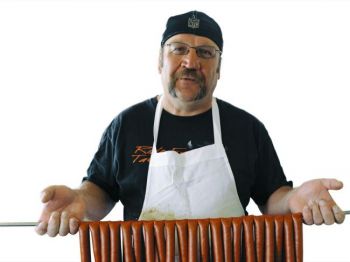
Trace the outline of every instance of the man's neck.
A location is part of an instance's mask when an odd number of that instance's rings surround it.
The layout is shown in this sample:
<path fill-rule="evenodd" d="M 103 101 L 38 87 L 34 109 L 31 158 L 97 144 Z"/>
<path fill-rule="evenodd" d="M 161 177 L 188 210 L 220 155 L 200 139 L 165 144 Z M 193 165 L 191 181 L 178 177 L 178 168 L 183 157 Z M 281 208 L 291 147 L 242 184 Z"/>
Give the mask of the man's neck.
<path fill-rule="evenodd" d="M 163 96 L 163 103 L 162 105 L 164 109 L 165 110 L 171 114 L 179 116 L 192 116 L 200 114 L 207 111 L 211 108 L 212 104 L 212 97 L 210 97 L 203 99 L 199 101 L 193 101 L 189 102 L 185 101 L 182 101 L 178 99 L 167 96 Z M 159 102 L 159 95 L 157 98 Z"/>

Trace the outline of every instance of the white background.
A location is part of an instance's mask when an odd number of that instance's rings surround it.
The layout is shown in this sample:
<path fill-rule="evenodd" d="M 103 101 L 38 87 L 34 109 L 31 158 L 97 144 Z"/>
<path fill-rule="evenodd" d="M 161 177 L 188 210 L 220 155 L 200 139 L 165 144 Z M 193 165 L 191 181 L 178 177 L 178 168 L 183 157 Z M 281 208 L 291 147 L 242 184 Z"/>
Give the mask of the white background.
<path fill-rule="evenodd" d="M 41 189 L 51 184 L 63 184 L 78 187 L 96 150 L 102 133 L 113 117 L 126 107 L 160 93 L 161 89 L 157 66 L 157 58 L 161 37 L 167 18 L 172 15 L 196 9 L 207 13 L 216 19 L 223 29 L 224 47 L 221 77 L 215 95 L 255 115 L 265 124 L 271 136 L 286 174 L 297 185 L 308 179 L 323 177 L 335 177 L 344 182 L 344 189 L 333 194 L 342 209 L 349 209 L 350 183 L 349 151 L 350 145 L 349 97 L 350 77 L 350 1 L 96 1 L 76 1 L 0 1 L 0 212 L 0 221 L 36 221 L 41 209 L 39 198 Z M 0 261 L 80 261 L 78 236 L 59 237 L 37 236 L 32 228 L 0 228 Z M 348 218 L 342 225 L 324 226 L 304 226 L 304 261 L 350 261 L 348 242 L 350 223 Z M 122 219 L 122 210 L 119 205 L 106 219 Z M 259 214 L 253 205 L 248 208 L 254 214 Z"/>

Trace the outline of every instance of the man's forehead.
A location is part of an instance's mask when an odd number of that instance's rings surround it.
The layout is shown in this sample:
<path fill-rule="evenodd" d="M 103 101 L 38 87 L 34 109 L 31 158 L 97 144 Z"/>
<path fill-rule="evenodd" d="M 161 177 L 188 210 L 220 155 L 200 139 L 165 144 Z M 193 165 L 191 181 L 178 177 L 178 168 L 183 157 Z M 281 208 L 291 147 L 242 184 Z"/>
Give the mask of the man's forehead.
<path fill-rule="evenodd" d="M 210 39 L 206 37 L 200 36 L 193 34 L 181 33 L 183 34 L 177 34 L 169 38 L 165 43 L 165 44 L 173 42 L 181 42 L 192 45 L 207 45 L 218 47 L 215 42 Z"/>

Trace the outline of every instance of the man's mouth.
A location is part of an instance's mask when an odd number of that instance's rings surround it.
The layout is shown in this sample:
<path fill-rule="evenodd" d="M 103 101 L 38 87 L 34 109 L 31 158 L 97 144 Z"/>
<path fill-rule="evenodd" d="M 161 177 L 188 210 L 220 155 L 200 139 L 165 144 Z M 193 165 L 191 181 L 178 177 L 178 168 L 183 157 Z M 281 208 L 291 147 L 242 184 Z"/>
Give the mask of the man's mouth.
<path fill-rule="evenodd" d="M 185 76 L 187 77 L 181 77 L 178 79 L 182 80 L 189 81 L 197 82 L 197 79 L 193 77 L 189 77 Z"/>

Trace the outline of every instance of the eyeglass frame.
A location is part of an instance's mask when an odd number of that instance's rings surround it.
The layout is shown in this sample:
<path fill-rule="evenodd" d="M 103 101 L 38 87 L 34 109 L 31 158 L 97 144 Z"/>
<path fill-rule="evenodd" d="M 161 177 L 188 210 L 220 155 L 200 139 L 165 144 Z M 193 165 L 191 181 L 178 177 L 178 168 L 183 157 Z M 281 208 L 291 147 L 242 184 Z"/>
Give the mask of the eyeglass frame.
<path fill-rule="evenodd" d="M 187 51 L 183 54 L 174 54 L 177 55 L 187 55 L 189 52 L 191 48 L 195 49 L 196 53 L 197 56 L 204 59 L 210 59 L 214 58 L 216 53 L 219 53 L 220 57 L 222 53 L 222 51 L 218 49 L 217 50 L 215 46 L 207 45 L 194 46 L 190 46 L 189 44 L 181 42 L 171 42 L 164 45 L 169 47 L 173 44 L 182 44 L 187 47 Z M 214 55 L 210 57 L 206 57 L 200 56 L 198 52 L 198 48 L 202 48 L 200 47 L 209 47 L 214 49 L 215 53 Z M 170 52 L 173 53 L 173 51 Z"/>

